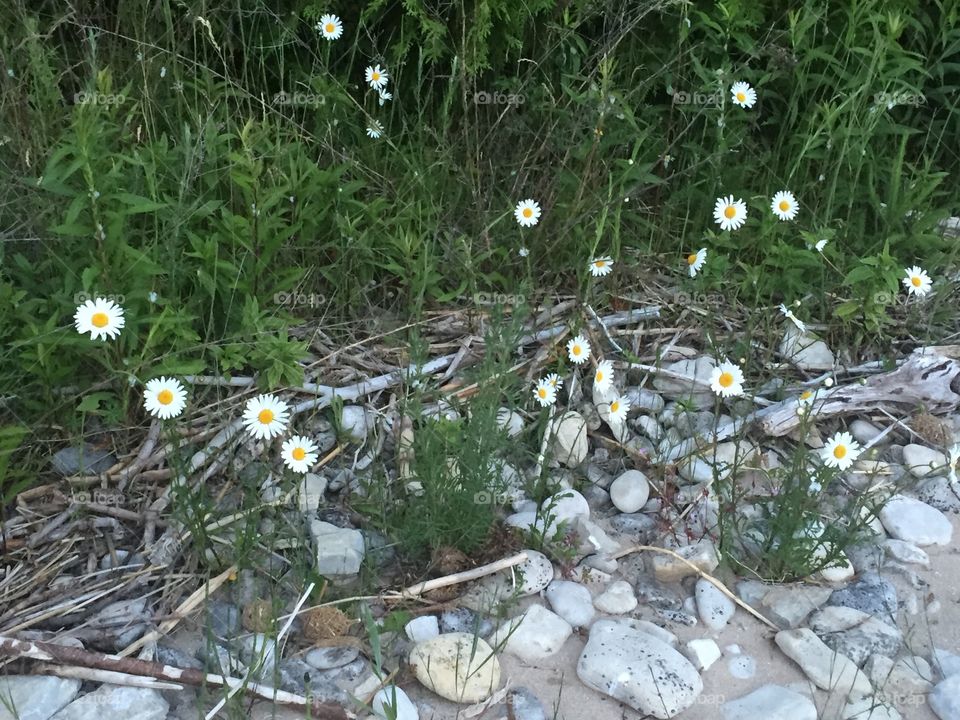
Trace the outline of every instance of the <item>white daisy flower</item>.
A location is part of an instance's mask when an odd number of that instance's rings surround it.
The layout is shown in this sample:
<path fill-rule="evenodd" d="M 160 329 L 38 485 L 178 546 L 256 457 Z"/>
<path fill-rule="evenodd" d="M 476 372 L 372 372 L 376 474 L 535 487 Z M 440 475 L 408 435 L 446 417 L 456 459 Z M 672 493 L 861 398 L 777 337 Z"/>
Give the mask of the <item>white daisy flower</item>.
<path fill-rule="evenodd" d="M 371 120 L 370 125 L 366 129 L 366 134 L 372 139 L 378 139 L 382 136 L 384 129 L 380 122 L 376 120 Z"/>
<path fill-rule="evenodd" d="M 375 66 L 368 66 L 365 71 L 365 78 L 367 83 L 374 89 L 379 91 L 385 89 L 389 77 L 388 73 L 379 64 Z"/>
<path fill-rule="evenodd" d="M 118 336 L 125 323 L 124 312 L 122 308 L 113 301 L 97 297 L 94 301 L 86 300 L 82 305 L 78 306 L 74 316 L 76 330 L 81 334 L 90 333 L 91 339 L 99 339 L 104 340 Z"/>
<path fill-rule="evenodd" d="M 615 262 L 609 257 L 605 256 L 592 260 L 589 266 L 592 276 L 597 277 L 607 276 L 612 271 L 612 266 Z"/>
<path fill-rule="evenodd" d="M 707 255 L 707 248 L 701 248 L 700 250 L 687 256 L 688 271 L 690 277 L 695 277 L 701 269 L 705 263 Z"/>
<path fill-rule="evenodd" d="M 830 240 L 826 239 L 821 239 L 815 244 L 815 248 L 819 253 L 823 253 L 824 249 Z"/>
<path fill-rule="evenodd" d="M 599 362 L 594 375 L 594 390 L 600 393 L 605 393 L 612 385 L 614 377 L 614 371 L 612 363 L 606 360 Z"/>
<path fill-rule="evenodd" d="M 533 391 L 536 398 L 542 407 L 546 407 L 554 404 L 556 400 L 556 388 L 550 383 L 548 379 L 540 379 Z"/>
<path fill-rule="evenodd" d="M 779 304 L 779 311 L 788 319 L 792 321 L 797 328 L 802 332 L 806 332 L 806 327 L 805 323 L 798 319 L 792 311 L 783 304 Z"/>
<path fill-rule="evenodd" d="M 380 106 L 383 106 L 386 102 L 390 101 L 394 98 L 391 93 L 380 90 L 378 101 Z"/>
<path fill-rule="evenodd" d="M 518 251 L 518 255 L 525 258 L 529 256 L 529 250 L 525 246 L 521 246 Z"/>
<path fill-rule="evenodd" d="M 243 419 L 248 431 L 255 437 L 261 439 L 270 439 L 282 433 L 286 428 L 288 417 L 288 408 L 287 404 L 272 394 L 263 394 L 247 401 Z"/>
<path fill-rule="evenodd" d="M 773 197 L 771 203 L 771 210 L 779 219 L 784 221 L 793 220 L 796 216 L 798 212 L 798 204 L 794 195 L 790 191 L 784 190 L 776 193 Z"/>
<path fill-rule="evenodd" d="M 904 269 L 906 275 L 902 281 L 903 285 L 907 288 L 908 294 L 915 294 L 921 297 L 925 296 L 930 290 L 932 285 L 932 281 L 926 271 L 917 266 Z"/>
<path fill-rule="evenodd" d="M 711 375 L 711 389 L 718 395 L 722 397 L 729 397 L 741 395 L 743 391 L 742 385 L 744 378 L 741 368 L 737 365 L 729 361 L 725 361 L 714 368 Z"/>
<path fill-rule="evenodd" d="M 741 81 L 733 84 L 731 90 L 732 102 L 737 105 L 744 108 L 752 108 L 756 101 L 757 97 L 756 91 L 746 82 Z"/>
<path fill-rule="evenodd" d="M 559 374 L 555 373 L 551 373 L 546 377 L 546 381 L 553 387 L 558 391 L 562 388 L 563 384 L 563 380 Z"/>
<path fill-rule="evenodd" d="M 624 396 L 618 396 L 609 403 L 609 416 L 611 420 L 618 422 L 623 422 L 626 418 L 630 408 L 629 400 Z"/>
<path fill-rule="evenodd" d="M 151 415 L 163 419 L 168 419 L 180 415 L 185 407 L 186 392 L 182 385 L 177 379 L 162 377 L 150 380 L 146 384 L 144 394 L 144 407 Z"/>
<path fill-rule="evenodd" d="M 716 202 L 714 212 L 714 216 L 715 222 L 719 224 L 722 230 L 737 230 L 745 223 L 747 215 L 747 207 L 742 199 L 734 200 L 733 195 L 719 198 Z"/>
<path fill-rule="evenodd" d="M 590 354 L 590 342 L 582 335 L 578 335 L 567 343 L 568 356 L 572 362 L 579 365 L 585 362 L 588 358 Z"/>
<path fill-rule="evenodd" d="M 848 432 L 837 432 L 824 446 L 821 451 L 821 456 L 825 464 L 830 467 L 835 467 L 842 471 L 848 469 L 856 459 L 860 451 L 860 446 Z"/>
<path fill-rule="evenodd" d="M 532 199 L 527 199 L 518 203 L 515 209 L 515 217 L 518 223 L 524 227 L 531 227 L 537 224 L 541 215 L 541 209 L 538 203 Z"/>
<path fill-rule="evenodd" d="M 815 398 L 815 392 L 810 389 L 806 389 L 802 391 L 798 397 L 798 403 L 802 406 L 808 407 L 811 406 Z"/>
<path fill-rule="evenodd" d="M 343 26 L 339 17 L 332 14 L 324 14 L 320 19 L 316 26 L 316 28 L 326 40 L 331 41 L 339 39 L 343 33 Z"/>
<path fill-rule="evenodd" d="M 303 436 L 294 436 L 283 442 L 281 452 L 284 463 L 292 471 L 303 474 L 307 473 L 318 460 L 318 446 L 310 439 Z"/>

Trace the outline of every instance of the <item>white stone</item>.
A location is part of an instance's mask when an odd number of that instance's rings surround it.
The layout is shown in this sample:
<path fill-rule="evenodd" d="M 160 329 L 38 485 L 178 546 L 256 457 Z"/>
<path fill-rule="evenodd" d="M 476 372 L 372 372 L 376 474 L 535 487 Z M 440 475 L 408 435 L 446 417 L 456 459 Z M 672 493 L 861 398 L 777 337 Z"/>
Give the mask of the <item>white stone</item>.
<path fill-rule="evenodd" d="M 370 705 L 375 716 L 387 720 L 419 720 L 419 713 L 416 707 L 403 690 L 393 685 L 389 685 L 377 691 Z"/>
<path fill-rule="evenodd" d="M 909 444 L 903 447 L 903 464 L 914 477 L 923 478 L 930 476 L 945 474 L 948 468 L 948 459 L 942 452 L 917 444 Z"/>
<path fill-rule="evenodd" d="M 680 580 L 691 575 L 697 575 L 695 568 L 708 573 L 713 571 L 719 565 L 719 557 L 715 546 L 712 541 L 704 539 L 692 544 L 675 549 L 675 553 L 689 562 L 684 562 L 670 555 L 659 553 L 654 554 L 652 561 L 655 578 L 661 582 L 668 582 Z M 687 563 L 693 563 L 693 568 Z"/>
<path fill-rule="evenodd" d="M 722 720 L 817 720 L 818 716 L 817 708 L 809 697 L 781 686 L 769 684 L 763 686 L 743 697 L 724 703 L 720 709 Z"/>
<path fill-rule="evenodd" d="M 960 675 L 954 675 L 937 684 L 933 690 L 928 696 L 928 704 L 940 720 L 960 720 Z"/>
<path fill-rule="evenodd" d="M 703 690 L 703 683 L 694 666 L 676 650 L 654 637 L 632 629 L 614 621 L 600 620 L 593 625 L 587 644 L 578 660 L 577 671 L 580 680 L 587 686 L 612 697 L 640 712 L 662 720 L 674 717 L 691 706 Z"/>
<path fill-rule="evenodd" d="M 602 594 L 593 599 L 593 603 L 597 610 L 604 613 L 614 615 L 622 614 L 632 611 L 637 607 L 638 603 L 631 584 L 621 579 L 610 584 Z"/>
<path fill-rule="evenodd" d="M 635 513 L 645 505 L 649 497 L 649 481 L 643 473 L 637 470 L 627 470 L 614 480 L 609 489 L 611 501 L 618 510 L 623 513 Z"/>
<path fill-rule="evenodd" d="M 102 684 L 98 689 L 75 700 L 53 716 L 52 720 L 164 720 L 167 716 L 169 704 L 157 690 Z M 21 715 L 21 720 L 26 717 Z"/>
<path fill-rule="evenodd" d="M 545 595 L 555 613 L 561 617 L 573 627 L 588 628 L 595 618 L 595 611 L 590 591 L 584 586 L 577 583 L 564 580 L 555 580 L 546 587 Z"/>
<path fill-rule="evenodd" d="M 893 707 L 881 702 L 875 698 L 863 698 L 863 699 L 849 703 L 844 708 L 841 715 L 841 720 L 902 720 L 900 713 Z"/>
<path fill-rule="evenodd" d="M 501 407 L 498 411 L 496 416 L 497 422 L 499 428 L 506 431 L 508 437 L 513 438 L 520 434 L 524 428 L 525 422 L 521 415 L 507 408 Z"/>
<path fill-rule="evenodd" d="M 922 549 L 911 543 L 896 539 L 886 539 L 882 545 L 885 552 L 888 556 L 900 562 L 910 564 L 918 564 L 926 567 L 930 567 L 930 559 L 928 554 Z"/>
<path fill-rule="evenodd" d="M 322 575 L 350 575 L 358 573 L 365 554 L 365 544 L 363 536 L 359 530 L 339 527 L 319 520 L 311 520 L 308 527 L 316 549 L 316 571 Z"/>
<path fill-rule="evenodd" d="M 81 680 L 42 676 L 12 675 L 0 678 L 0 720 L 46 720 L 72 701 L 78 693 L 81 686 Z"/>
<path fill-rule="evenodd" d="M 355 405 L 346 405 L 342 407 L 342 412 L 340 418 L 340 429 L 351 441 L 360 443 L 364 441 L 374 425 L 374 421 L 369 412 L 363 406 Z"/>
<path fill-rule="evenodd" d="M 775 642 L 785 654 L 797 663 L 808 677 L 821 689 L 845 694 L 854 699 L 870 696 L 873 690 L 867 676 L 847 657 L 830 649 L 808 627 L 791 630 L 783 630 L 775 635 Z"/>
<path fill-rule="evenodd" d="M 561 463 L 569 467 L 575 467 L 581 464 L 587 455 L 588 449 L 586 420 L 578 413 L 574 411 L 567 411 L 553 420 L 548 426 L 546 432 L 551 439 L 550 446 L 552 456 Z"/>
<path fill-rule="evenodd" d="M 711 582 L 703 577 L 696 582 L 695 595 L 698 615 L 705 626 L 716 632 L 722 631 L 729 621 L 734 616 L 737 605 Z"/>
<path fill-rule="evenodd" d="M 552 581 L 554 574 L 553 565 L 547 556 L 538 551 L 530 549 L 524 549 L 528 559 L 514 567 L 522 576 L 522 580 L 519 585 L 519 593 L 523 596 L 533 595 L 544 589 Z"/>
<path fill-rule="evenodd" d="M 410 651 L 409 664 L 419 682 L 443 698 L 460 703 L 475 703 L 486 699 L 499 687 L 501 674 L 499 661 L 488 643 L 470 633 L 447 633 L 418 644 Z"/>
<path fill-rule="evenodd" d="M 547 498 L 541 504 L 541 514 L 549 513 L 555 517 L 555 522 L 569 522 L 580 516 L 589 517 L 590 513 L 589 504 L 582 494 L 575 490 L 562 490 Z"/>
<path fill-rule="evenodd" d="M 663 369 L 668 372 L 655 375 L 653 382 L 654 387 L 667 397 L 673 399 L 688 399 L 697 407 L 711 407 L 716 399 L 709 385 L 711 375 L 716 362 L 710 357 L 699 357 L 695 359 L 685 359 L 668 364 Z M 679 375 L 685 378 L 674 377 Z"/>
<path fill-rule="evenodd" d="M 921 546 L 934 545 L 949 545 L 952 537 L 952 525 L 942 512 L 923 502 L 901 495 L 894 495 L 880 511 L 879 517 L 884 527 L 892 537 Z"/>
<path fill-rule="evenodd" d="M 572 626 L 560 616 L 538 604 L 532 604 L 524 614 L 501 625 L 491 638 L 491 643 L 496 646 L 528 663 L 535 663 L 556 653 L 572 633 Z"/>
<path fill-rule="evenodd" d="M 440 634 L 439 623 L 438 618 L 433 615 L 425 615 L 413 619 L 405 625 L 404 629 L 405 633 L 410 640 L 415 643 L 419 643 L 437 636 Z"/>
<path fill-rule="evenodd" d="M 812 334 L 802 332 L 791 323 L 787 323 L 784 336 L 780 344 L 780 353 L 802 370 L 829 370 L 834 367 L 835 359 L 833 354 L 827 345 Z"/>
<path fill-rule="evenodd" d="M 654 442 L 658 442 L 663 436 L 664 431 L 655 418 L 645 415 L 641 415 L 634 420 L 635 426 L 642 434 Z"/>
<path fill-rule="evenodd" d="M 552 564 L 546 556 L 536 550 L 526 549 L 527 560 L 511 569 L 483 577 L 471 585 L 460 599 L 460 604 L 469 609 L 484 613 L 491 613 L 502 603 L 509 599 L 532 595 L 540 592 L 552 581 L 554 573 Z"/>
<path fill-rule="evenodd" d="M 827 582 L 836 584 L 839 583 L 845 583 L 853 579 L 855 575 L 855 570 L 848 556 L 841 550 L 838 556 L 829 566 L 824 568 L 819 571 L 820 577 Z M 826 557 L 828 553 L 826 545 L 818 545 L 815 550 L 815 555 L 822 552 L 822 557 Z"/>
<path fill-rule="evenodd" d="M 646 620 L 631 618 L 622 618 L 617 621 L 626 626 L 652 636 L 672 647 L 676 648 L 679 641 L 676 635 L 667 629 Z"/>
<path fill-rule="evenodd" d="M 315 512 L 320 504 L 324 502 L 325 493 L 327 485 L 327 481 L 325 477 L 311 473 L 307 473 L 304 477 L 298 489 L 298 503 L 300 511 L 306 513 L 311 513 Z"/>
<path fill-rule="evenodd" d="M 702 672 L 708 670 L 716 661 L 720 659 L 722 654 L 719 647 L 715 641 L 709 638 L 699 638 L 688 641 L 685 645 L 685 654 L 697 670 Z"/>
<path fill-rule="evenodd" d="M 945 679 L 956 675 L 960 675 L 960 655 L 955 654 L 946 650 L 939 648 L 934 648 L 933 653 L 933 658 L 935 662 L 935 666 Z"/>
<path fill-rule="evenodd" d="M 869 422 L 861 419 L 855 419 L 849 426 L 849 431 L 856 441 L 862 445 L 869 443 L 882 432 L 881 429 Z"/>

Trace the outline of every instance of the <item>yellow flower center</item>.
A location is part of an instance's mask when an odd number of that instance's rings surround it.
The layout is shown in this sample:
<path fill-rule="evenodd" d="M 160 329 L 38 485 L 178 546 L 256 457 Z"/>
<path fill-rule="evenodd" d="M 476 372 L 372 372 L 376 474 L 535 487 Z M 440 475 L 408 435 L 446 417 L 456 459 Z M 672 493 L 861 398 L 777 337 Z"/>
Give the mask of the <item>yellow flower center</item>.
<path fill-rule="evenodd" d="M 917 276 L 913 276 L 911 279 L 911 284 L 915 287 L 920 287 L 922 283 L 921 277 Z"/>
<path fill-rule="evenodd" d="M 728 219 L 733 219 L 736 214 L 736 209 L 733 205 L 728 205 L 724 211 L 724 216 Z"/>
<path fill-rule="evenodd" d="M 537 390 L 539 398 L 544 399 L 546 399 L 548 393 L 547 392 L 546 388 L 541 387 Z"/>
<path fill-rule="evenodd" d="M 292 450 L 291 454 L 294 460 L 298 461 L 302 461 L 306 456 L 306 451 L 301 447 L 297 447 Z"/>
<path fill-rule="evenodd" d="M 611 412 L 614 413 L 618 412 L 620 406 L 618 401 L 615 401 L 611 403 L 610 408 Z"/>
<path fill-rule="evenodd" d="M 173 401 L 174 397 L 173 393 L 168 389 L 163 389 L 158 393 L 156 398 L 159 403 L 163 405 L 168 405 Z"/>
<path fill-rule="evenodd" d="M 91 322 L 95 327 L 100 328 L 107 326 L 109 322 L 109 318 L 107 314 L 102 312 L 98 312 L 93 314 L 91 318 Z"/>
<path fill-rule="evenodd" d="M 265 408 L 258 413 L 258 418 L 259 422 L 265 425 L 270 424 L 274 419 L 274 414 L 272 410 Z"/>
<path fill-rule="evenodd" d="M 746 94 L 743 92 L 738 92 L 736 95 L 737 100 L 740 102 L 745 102 L 746 100 Z"/>
<path fill-rule="evenodd" d="M 604 375 L 602 371 L 598 370 L 595 377 L 596 381 L 597 382 L 601 382 L 603 381 Z"/>
<path fill-rule="evenodd" d="M 688 265 L 693 265 L 696 263 L 697 259 L 697 254 L 695 253 L 691 253 L 693 254 L 688 255 L 687 259 Z"/>
<path fill-rule="evenodd" d="M 528 218 L 532 217 L 533 213 L 533 210 L 529 207 L 525 207 L 522 211 L 522 213 L 523 217 Z"/>
<path fill-rule="evenodd" d="M 847 453 L 847 449 L 845 445 L 838 445 L 833 449 L 833 454 L 836 459 L 843 459 Z"/>
<path fill-rule="evenodd" d="M 733 384 L 734 380 L 732 373 L 728 372 L 723 372 L 719 377 L 718 381 L 721 387 L 726 388 L 730 387 Z"/>
<path fill-rule="evenodd" d="M 783 212 L 787 212 L 790 208 L 790 203 L 785 200 L 781 200 L 778 207 Z"/>
<path fill-rule="evenodd" d="M 331 34 L 335 32 L 335 25 L 332 23 L 328 23 L 325 25 L 325 29 L 328 34 Z"/>
<path fill-rule="evenodd" d="M 606 262 L 602 260 L 597 260 L 599 261 L 595 261 L 595 267 L 599 269 L 601 269 L 605 267 L 606 266 Z"/>
<path fill-rule="evenodd" d="M 581 347 L 578 345 L 574 345 L 572 349 L 572 351 L 573 355 L 578 356 L 581 354 Z"/>
<path fill-rule="evenodd" d="M 813 392 L 809 390 L 806 390 L 801 393 L 800 398 L 803 400 L 809 399 L 813 394 Z"/>
<path fill-rule="evenodd" d="M 377 83 L 380 79 L 380 73 L 376 72 L 375 71 L 372 75 L 372 80 Z"/>

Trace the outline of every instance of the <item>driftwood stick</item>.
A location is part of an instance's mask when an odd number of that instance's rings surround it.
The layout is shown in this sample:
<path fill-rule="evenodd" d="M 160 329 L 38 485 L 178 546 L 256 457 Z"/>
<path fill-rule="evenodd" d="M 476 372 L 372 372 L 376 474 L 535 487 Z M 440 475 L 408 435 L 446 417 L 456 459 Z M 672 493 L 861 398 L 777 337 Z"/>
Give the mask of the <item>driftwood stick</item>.
<path fill-rule="evenodd" d="M 917 350 L 896 370 L 872 376 L 861 383 L 839 386 L 823 391 L 810 408 L 811 416 L 821 419 L 842 415 L 856 414 L 880 408 L 900 414 L 922 407 L 932 414 L 942 414 L 955 410 L 960 404 L 960 362 L 936 353 L 928 353 Z M 801 419 L 796 412 L 796 400 L 789 400 L 769 408 L 771 412 L 762 419 L 761 426 L 766 435 L 783 436 L 799 426 Z"/>
<path fill-rule="evenodd" d="M 309 709 L 311 717 L 321 720 L 350 720 L 356 716 L 336 704 L 308 700 L 304 697 L 278 689 L 253 683 L 245 683 L 242 679 L 212 674 L 189 668 L 184 669 L 132 658 L 123 658 L 40 641 L 24 641 L 0 635 L 0 656 L 32 659 L 50 663 L 111 671 L 199 687 L 206 685 L 231 688 L 240 686 L 248 694 L 278 703 Z"/>
<path fill-rule="evenodd" d="M 184 685 L 155 679 L 155 678 L 93 668 L 39 663 L 32 668 L 32 673 L 40 675 L 51 675 L 66 678 L 73 678 L 87 681 L 132 687 L 145 688 L 159 690 L 184 690 Z"/>
<path fill-rule="evenodd" d="M 435 579 L 418 583 L 398 592 L 388 594 L 384 599 L 408 598 L 412 596 L 417 596 L 436 589 L 472 580 L 501 571 L 522 563 L 527 560 L 527 555 L 524 551 L 513 556 L 496 561 L 476 568 Z"/>

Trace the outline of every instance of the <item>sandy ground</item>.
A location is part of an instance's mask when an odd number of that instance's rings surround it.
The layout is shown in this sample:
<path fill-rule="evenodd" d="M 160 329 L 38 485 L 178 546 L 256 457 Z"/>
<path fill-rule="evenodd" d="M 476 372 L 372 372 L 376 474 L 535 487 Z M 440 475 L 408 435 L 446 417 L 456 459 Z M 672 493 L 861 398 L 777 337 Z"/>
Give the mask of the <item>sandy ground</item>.
<path fill-rule="evenodd" d="M 773 632 L 740 609 L 722 633 L 712 635 L 722 649 L 736 643 L 744 655 L 752 657 L 756 668 L 751 679 L 739 679 L 730 673 L 730 663 L 738 656 L 726 655 L 703 674 L 704 690 L 696 704 L 677 717 L 683 720 L 716 720 L 719 716 L 718 704 L 743 696 L 768 683 L 779 684 L 810 694 L 820 711 L 820 720 L 833 720 L 843 704 L 840 698 L 814 688 L 795 664 L 780 652 L 773 641 Z M 639 720 L 643 715 L 582 685 L 576 675 L 576 664 L 586 639 L 576 635 L 567 641 L 561 651 L 539 665 L 528 665 L 507 654 L 501 654 L 502 676 L 514 686 L 525 686 L 537 695 L 547 711 L 547 717 L 559 720 Z M 908 593 L 917 594 L 921 609 L 930 595 L 939 600 L 941 607 L 934 615 L 921 612 L 912 616 L 901 610 L 900 625 L 913 652 L 926 656 L 932 637 L 937 646 L 960 655 L 960 519 L 953 515 L 954 543 L 949 547 L 925 547 L 931 558 L 931 570 L 916 567 L 919 576 L 929 584 L 929 589 L 915 590 L 900 573 L 887 571 L 883 573 L 897 586 L 901 603 Z M 423 689 L 407 687 L 407 691 L 421 706 L 421 720 L 457 720 L 464 717 L 463 710 Z M 918 699 L 898 706 L 905 720 L 938 720 L 928 707 Z M 701 625 L 693 628 L 670 627 L 682 643 L 693 638 L 709 636 Z M 656 622 L 657 617 L 641 605 L 632 615 Z M 504 713 L 493 713 L 488 710 L 482 720 L 504 717 Z"/>

